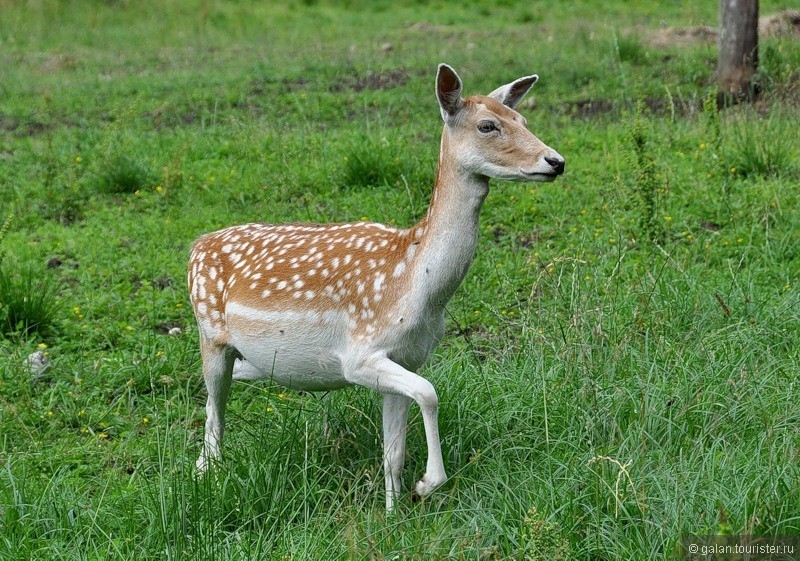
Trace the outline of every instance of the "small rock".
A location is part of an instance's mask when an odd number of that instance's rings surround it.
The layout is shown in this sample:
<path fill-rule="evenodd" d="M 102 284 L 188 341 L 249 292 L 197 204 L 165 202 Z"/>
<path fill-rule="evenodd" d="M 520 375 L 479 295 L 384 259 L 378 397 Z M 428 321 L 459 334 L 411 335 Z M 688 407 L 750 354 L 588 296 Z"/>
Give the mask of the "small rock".
<path fill-rule="evenodd" d="M 384 52 L 388 52 L 392 50 L 393 50 L 393 45 L 390 43 L 385 43 L 381 45 L 381 51 Z"/>
<path fill-rule="evenodd" d="M 182 334 L 182 331 L 180 327 L 173 327 L 169 329 L 168 334 L 168 335 L 173 336 L 178 336 Z"/>
<path fill-rule="evenodd" d="M 42 380 L 45 376 L 46 372 L 49 368 L 50 364 L 47 357 L 43 351 L 36 351 L 28 356 L 23 363 L 23 366 L 28 370 L 31 375 L 32 381 L 37 382 Z"/>

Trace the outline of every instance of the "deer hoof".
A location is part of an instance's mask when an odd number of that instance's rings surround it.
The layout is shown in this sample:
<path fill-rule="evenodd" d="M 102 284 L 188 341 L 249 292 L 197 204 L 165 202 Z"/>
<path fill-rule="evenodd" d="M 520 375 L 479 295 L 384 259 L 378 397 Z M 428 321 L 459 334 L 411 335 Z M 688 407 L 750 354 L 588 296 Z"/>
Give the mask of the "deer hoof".
<path fill-rule="evenodd" d="M 415 485 L 414 491 L 412 494 L 412 501 L 415 495 L 419 498 L 423 498 L 428 495 L 445 482 L 447 478 L 438 478 L 434 479 L 426 475 Z"/>

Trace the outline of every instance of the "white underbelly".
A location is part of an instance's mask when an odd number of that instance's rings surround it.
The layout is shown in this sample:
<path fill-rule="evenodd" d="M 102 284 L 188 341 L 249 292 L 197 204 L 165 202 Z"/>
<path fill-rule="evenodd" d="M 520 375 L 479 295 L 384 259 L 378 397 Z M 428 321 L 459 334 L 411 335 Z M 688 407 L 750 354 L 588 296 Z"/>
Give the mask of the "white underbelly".
<path fill-rule="evenodd" d="M 242 365 L 234 373 L 235 379 L 266 379 L 285 387 L 312 391 L 335 389 L 350 385 L 343 376 L 341 358 L 347 344 L 347 314 L 342 312 L 290 311 L 264 311 L 230 302 L 226 308 L 226 322 L 231 344 L 248 364 Z"/>

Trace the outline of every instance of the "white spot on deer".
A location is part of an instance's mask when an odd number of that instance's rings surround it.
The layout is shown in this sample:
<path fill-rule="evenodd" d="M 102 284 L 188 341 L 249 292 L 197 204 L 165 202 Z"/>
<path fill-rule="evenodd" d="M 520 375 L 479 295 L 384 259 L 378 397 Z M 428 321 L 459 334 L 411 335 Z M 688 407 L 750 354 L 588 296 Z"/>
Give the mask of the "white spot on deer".
<path fill-rule="evenodd" d="M 406 263 L 405 261 L 402 261 L 398 262 L 394 269 L 393 273 L 393 277 L 398 277 L 404 273 L 406 268 Z"/>
<path fill-rule="evenodd" d="M 385 275 L 383 274 L 378 274 L 375 278 L 373 286 L 373 289 L 376 294 L 381 292 L 383 289 L 383 283 L 385 279 Z"/>

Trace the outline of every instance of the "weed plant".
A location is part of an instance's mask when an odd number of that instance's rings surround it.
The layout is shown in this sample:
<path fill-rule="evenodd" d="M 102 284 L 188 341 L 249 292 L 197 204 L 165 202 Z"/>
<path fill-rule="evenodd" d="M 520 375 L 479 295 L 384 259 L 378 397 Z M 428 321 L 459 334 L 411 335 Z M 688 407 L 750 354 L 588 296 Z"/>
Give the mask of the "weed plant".
<path fill-rule="evenodd" d="M 633 176 L 634 188 L 633 192 L 638 216 L 638 224 L 639 238 L 646 243 L 658 243 L 662 236 L 658 225 L 659 193 L 663 194 L 664 190 L 659 184 L 657 177 L 657 168 L 653 150 L 648 144 L 653 141 L 648 139 L 647 124 L 643 114 L 643 105 L 641 101 L 637 102 L 636 115 L 632 118 L 628 133 L 629 139 L 632 146 L 634 172 Z"/>

